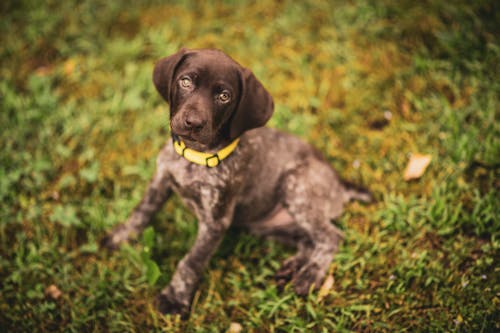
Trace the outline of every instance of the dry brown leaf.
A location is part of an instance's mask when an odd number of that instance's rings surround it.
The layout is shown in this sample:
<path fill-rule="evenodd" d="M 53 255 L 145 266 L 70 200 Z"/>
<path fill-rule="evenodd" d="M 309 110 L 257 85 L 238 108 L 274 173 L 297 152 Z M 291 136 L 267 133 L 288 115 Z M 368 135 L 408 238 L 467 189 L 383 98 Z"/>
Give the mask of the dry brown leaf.
<path fill-rule="evenodd" d="M 54 300 L 57 300 L 62 294 L 62 293 L 58 287 L 56 285 L 52 284 L 45 289 L 45 295 L 50 298 Z"/>
<path fill-rule="evenodd" d="M 323 299 L 329 292 L 332 288 L 334 284 L 334 279 L 332 274 L 329 274 L 326 278 L 324 282 L 319 291 L 318 295 L 318 299 L 319 301 Z"/>
<path fill-rule="evenodd" d="M 403 116 L 406 118 L 409 116 L 410 112 L 410 102 L 409 104 L 408 100 L 404 99 L 401 104 L 401 108 Z"/>
<path fill-rule="evenodd" d="M 51 74 L 52 74 L 54 68 L 51 66 L 39 66 L 35 71 L 36 75 L 41 76 L 47 76 Z"/>
<path fill-rule="evenodd" d="M 421 177 L 425 171 L 431 161 L 431 155 L 423 155 L 418 153 L 416 154 L 412 154 L 403 175 L 405 181 L 408 181 L 412 179 L 417 179 Z"/>
<path fill-rule="evenodd" d="M 73 59 L 67 59 L 69 60 L 65 61 L 63 68 L 64 68 L 64 73 L 67 75 L 65 76 L 69 76 L 73 73 L 76 66 L 76 61 Z"/>

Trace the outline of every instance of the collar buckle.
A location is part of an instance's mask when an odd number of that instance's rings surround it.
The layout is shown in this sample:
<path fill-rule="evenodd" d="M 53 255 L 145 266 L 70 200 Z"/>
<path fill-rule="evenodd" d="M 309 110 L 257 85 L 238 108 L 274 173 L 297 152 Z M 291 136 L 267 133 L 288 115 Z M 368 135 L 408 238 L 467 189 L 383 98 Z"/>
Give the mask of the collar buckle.
<path fill-rule="evenodd" d="M 219 154 L 215 154 L 211 156 L 206 158 L 206 166 L 209 167 L 214 167 L 219 165 L 221 161 L 218 155 Z M 211 163 L 211 161 L 216 161 L 213 163 Z M 214 159 L 216 160 L 213 160 Z"/>

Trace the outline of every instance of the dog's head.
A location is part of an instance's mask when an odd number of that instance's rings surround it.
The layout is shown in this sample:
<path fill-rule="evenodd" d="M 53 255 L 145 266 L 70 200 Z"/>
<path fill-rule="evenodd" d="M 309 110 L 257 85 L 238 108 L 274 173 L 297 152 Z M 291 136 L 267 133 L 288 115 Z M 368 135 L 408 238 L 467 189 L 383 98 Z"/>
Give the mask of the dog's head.
<path fill-rule="evenodd" d="M 179 52 L 158 61 L 155 66 L 153 74 L 153 81 L 159 93 L 170 104 L 170 124 L 172 133 L 178 136 L 187 144 L 199 149 L 210 149 L 219 143 L 237 138 L 245 131 L 265 125 L 273 112 L 274 106 L 272 97 L 255 77 L 251 71 L 241 66 L 221 51 L 204 49 L 200 50 L 181 49 Z"/>

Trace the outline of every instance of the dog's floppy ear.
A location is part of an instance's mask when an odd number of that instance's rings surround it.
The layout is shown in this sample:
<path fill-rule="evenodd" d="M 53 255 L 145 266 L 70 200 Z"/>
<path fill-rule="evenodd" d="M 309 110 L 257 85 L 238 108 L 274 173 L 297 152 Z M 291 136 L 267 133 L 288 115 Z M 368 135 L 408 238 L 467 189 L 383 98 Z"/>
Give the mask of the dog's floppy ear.
<path fill-rule="evenodd" d="M 230 125 L 230 137 L 233 139 L 238 137 L 244 132 L 251 129 L 264 126 L 272 115 L 274 110 L 274 103 L 272 97 L 249 69 L 243 68 L 240 74 L 241 76 L 241 96 L 236 110 L 232 117 Z"/>
<path fill-rule="evenodd" d="M 167 103 L 171 104 L 171 87 L 173 79 L 174 74 L 177 67 L 181 62 L 187 53 L 189 51 L 185 48 L 183 48 L 176 53 L 167 57 L 160 59 L 155 65 L 153 73 L 153 82 L 157 90 Z"/>

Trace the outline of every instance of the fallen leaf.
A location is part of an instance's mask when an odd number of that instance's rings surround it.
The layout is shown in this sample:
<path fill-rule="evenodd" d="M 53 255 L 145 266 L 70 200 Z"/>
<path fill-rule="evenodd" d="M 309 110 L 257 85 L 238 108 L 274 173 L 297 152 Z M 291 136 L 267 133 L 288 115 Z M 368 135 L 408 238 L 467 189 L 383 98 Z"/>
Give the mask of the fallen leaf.
<path fill-rule="evenodd" d="M 45 295 L 50 298 L 54 300 L 57 300 L 62 294 L 62 293 L 56 285 L 52 284 L 45 289 Z"/>
<path fill-rule="evenodd" d="M 407 99 L 404 99 L 401 104 L 401 108 L 403 116 L 406 118 L 409 116 L 410 110 L 410 104 Z"/>
<path fill-rule="evenodd" d="M 36 75 L 41 76 L 46 76 L 50 75 L 53 71 L 53 67 L 49 66 L 39 66 L 35 71 Z"/>
<path fill-rule="evenodd" d="M 329 292 L 332 288 L 334 284 L 334 279 L 332 274 L 329 274 L 326 278 L 324 282 L 319 291 L 318 295 L 318 299 L 319 301 L 323 299 Z"/>
<path fill-rule="evenodd" d="M 63 68 L 66 75 L 67 76 L 69 76 L 73 73 L 76 66 L 76 61 L 73 59 L 67 59 L 69 60 L 65 61 Z"/>
<path fill-rule="evenodd" d="M 243 329 L 242 325 L 238 323 L 234 322 L 233 321 L 230 325 L 229 329 L 228 329 L 227 333 L 240 333 Z"/>
<path fill-rule="evenodd" d="M 421 177 L 425 171 L 431 161 L 431 155 L 412 154 L 403 175 L 404 180 L 407 181 L 413 179 L 417 179 Z"/>

